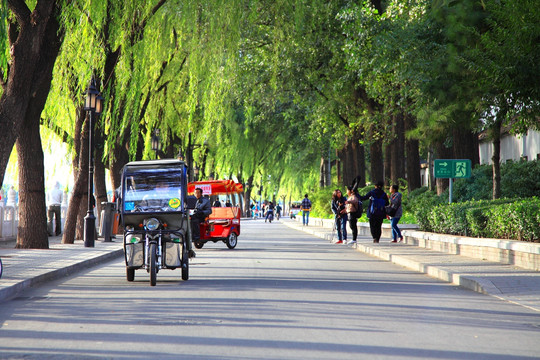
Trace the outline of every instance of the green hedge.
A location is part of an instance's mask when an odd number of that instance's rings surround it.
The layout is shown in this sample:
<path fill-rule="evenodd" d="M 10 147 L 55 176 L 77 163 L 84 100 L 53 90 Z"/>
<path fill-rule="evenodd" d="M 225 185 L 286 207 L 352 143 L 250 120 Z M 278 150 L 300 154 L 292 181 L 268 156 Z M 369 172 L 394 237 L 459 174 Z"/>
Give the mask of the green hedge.
<path fill-rule="evenodd" d="M 478 237 L 511 239 L 535 242 L 540 242 L 540 199 L 536 197 L 525 199 L 502 199 L 490 201 L 485 200 L 448 204 L 440 204 L 433 206 L 429 206 L 428 201 L 434 200 L 424 195 L 424 207 L 418 207 L 415 214 L 421 229 L 427 231 L 449 234 Z"/>

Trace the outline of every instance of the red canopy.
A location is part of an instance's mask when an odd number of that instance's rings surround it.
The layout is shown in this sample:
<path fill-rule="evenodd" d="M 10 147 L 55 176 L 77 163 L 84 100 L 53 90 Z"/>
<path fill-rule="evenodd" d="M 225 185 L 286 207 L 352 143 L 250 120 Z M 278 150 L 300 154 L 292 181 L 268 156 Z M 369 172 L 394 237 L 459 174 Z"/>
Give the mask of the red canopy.
<path fill-rule="evenodd" d="M 193 194 L 196 187 L 197 188 L 201 188 L 204 195 L 218 195 L 239 193 L 243 193 L 243 187 L 241 183 L 236 183 L 232 180 L 210 180 L 206 181 L 197 181 L 188 183 L 188 194 Z"/>

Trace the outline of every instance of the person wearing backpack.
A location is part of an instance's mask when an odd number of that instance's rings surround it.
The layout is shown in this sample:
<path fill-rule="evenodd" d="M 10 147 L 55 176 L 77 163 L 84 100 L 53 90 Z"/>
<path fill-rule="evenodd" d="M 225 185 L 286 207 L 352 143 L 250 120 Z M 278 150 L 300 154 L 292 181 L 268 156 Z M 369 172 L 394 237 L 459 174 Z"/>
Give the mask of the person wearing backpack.
<path fill-rule="evenodd" d="M 380 238 L 382 233 L 382 225 L 383 221 L 386 217 L 386 212 L 385 207 L 389 204 L 389 200 L 387 194 L 383 191 L 384 181 L 377 181 L 374 189 L 370 191 L 364 196 L 360 196 L 360 200 L 365 200 L 369 199 L 370 203 L 367 210 L 367 215 L 369 219 L 370 230 L 374 243 L 379 243 Z"/>
<path fill-rule="evenodd" d="M 305 198 L 302 200 L 301 204 L 302 216 L 303 224 L 304 226 L 308 226 L 309 219 L 309 215 L 311 208 L 312 204 L 308 197 L 308 194 L 305 194 Z"/>

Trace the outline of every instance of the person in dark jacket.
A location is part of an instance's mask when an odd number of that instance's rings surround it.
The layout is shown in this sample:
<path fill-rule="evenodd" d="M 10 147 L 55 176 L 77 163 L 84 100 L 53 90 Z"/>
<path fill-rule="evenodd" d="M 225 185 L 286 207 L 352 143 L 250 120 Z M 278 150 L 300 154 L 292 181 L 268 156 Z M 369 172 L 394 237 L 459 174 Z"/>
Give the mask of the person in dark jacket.
<path fill-rule="evenodd" d="M 200 238 L 200 223 L 204 221 L 212 212 L 211 204 L 208 198 L 202 196 L 203 190 L 200 188 L 195 188 L 195 196 L 197 199 L 191 220 L 192 242 L 197 242 Z M 191 247 L 192 243 L 189 243 L 189 251 L 190 257 L 194 257 L 195 254 Z"/>
<path fill-rule="evenodd" d="M 382 225 L 383 221 L 386 217 L 385 206 L 389 205 L 389 200 L 387 194 L 383 191 L 384 182 L 379 180 L 376 184 L 374 189 L 370 191 L 364 196 L 360 196 L 360 200 L 364 201 L 369 199 L 370 202 L 367 213 L 369 218 L 370 229 L 374 244 L 379 242 L 382 232 Z"/>
<path fill-rule="evenodd" d="M 343 196 L 341 190 L 337 189 L 333 192 L 331 207 L 335 217 L 335 228 L 337 229 L 338 239 L 337 244 L 347 243 L 346 225 L 347 221 L 347 213 L 345 208 L 345 204 L 347 200 L 347 198 Z"/>

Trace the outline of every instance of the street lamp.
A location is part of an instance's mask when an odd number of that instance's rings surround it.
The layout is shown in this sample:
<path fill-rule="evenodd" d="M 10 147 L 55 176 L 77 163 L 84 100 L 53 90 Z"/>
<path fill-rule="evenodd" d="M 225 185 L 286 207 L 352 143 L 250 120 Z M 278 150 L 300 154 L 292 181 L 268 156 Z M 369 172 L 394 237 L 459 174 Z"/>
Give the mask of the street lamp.
<path fill-rule="evenodd" d="M 158 159 L 158 153 L 161 149 L 160 135 L 160 131 L 159 129 L 155 129 L 154 133 L 151 138 L 151 147 L 154 152 L 155 150 L 156 160 Z"/>
<path fill-rule="evenodd" d="M 88 147 L 89 155 L 88 182 L 88 209 L 84 224 L 84 247 L 94 247 L 95 229 L 95 223 L 96 219 L 94 215 L 93 206 L 93 185 L 94 163 L 94 143 L 93 129 L 94 115 L 100 115 L 103 109 L 103 97 L 101 97 L 96 87 L 95 79 L 92 77 L 91 81 L 86 92 L 86 96 L 84 110 L 88 112 L 89 118 L 88 134 L 89 139 L 89 143 Z"/>

